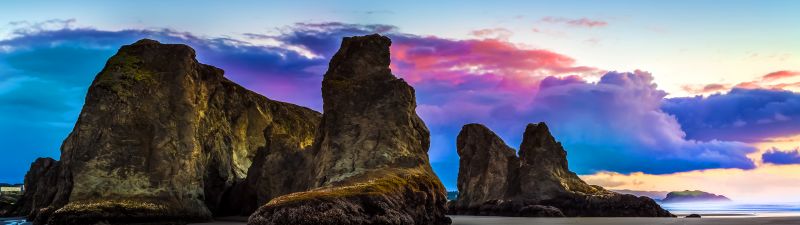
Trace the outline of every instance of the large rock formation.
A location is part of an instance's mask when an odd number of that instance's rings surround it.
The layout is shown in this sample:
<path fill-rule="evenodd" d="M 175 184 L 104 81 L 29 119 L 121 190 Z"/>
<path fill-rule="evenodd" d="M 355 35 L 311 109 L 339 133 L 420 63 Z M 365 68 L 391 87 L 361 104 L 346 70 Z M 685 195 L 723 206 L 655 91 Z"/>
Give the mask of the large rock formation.
<path fill-rule="evenodd" d="M 276 196 L 305 189 L 291 184 L 290 169 L 303 164 L 310 155 L 304 150 L 313 143 L 321 115 L 313 110 L 290 104 L 267 99 L 226 79 L 220 69 L 196 62 L 194 50 L 185 45 L 163 44 L 147 39 L 123 47 L 110 59 L 91 85 L 81 114 L 73 130 L 63 143 L 61 161 L 37 160 L 26 178 L 27 196 L 20 204 L 19 215 L 30 213 L 35 222 L 54 224 L 92 224 L 96 222 L 121 223 L 141 223 L 208 220 L 215 214 L 246 213 Z M 248 202 L 231 203 L 226 199 L 252 199 Z M 261 174 L 285 174 L 277 177 L 265 177 Z"/>
<path fill-rule="evenodd" d="M 432 171 L 428 160 L 429 132 L 423 122 L 415 113 L 416 103 L 413 89 L 407 83 L 391 74 L 389 67 L 389 38 L 378 35 L 344 38 L 339 50 L 334 56 L 325 75 L 322 88 L 324 107 L 322 123 L 313 147 L 315 155 L 312 182 L 314 190 L 286 195 L 272 200 L 250 217 L 249 225 L 276 225 L 283 224 L 306 225 L 362 224 L 449 224 L 450 220 L 444 215 L 445 189 Z"/>
<path fill-rule="evenodd" d="M 185 45 L 163 44 L 147 39 L 122 47 L 97 76 L 89 89 L 83 109 L 73 131 L 64 142 L 60 162 L 50 159 L 39 159 L 32 165 L 24 183 L 28 190 L 5 216 L 27 215 L 35 224 L 174 223 L 208 220 L 213 216 L 248 215 L 258 209 L 249 222 L 256 224 L 449 224 L 449 219 L 444 214 L 445 190 L 428 163 L 429 131 L 415 112 L 414 90 L 402 80 L 394 77 L 389 69 L 389 38 L 377 35 L 362 37 L 346 38 L 333 60 L 323 82 L 324 118 L 317 112 L 291 104 L 270 100 L 227 80 L 220 69 L 196 62 L 194 50 Z"/>
<path fill-rule="evenodd" d="M 499 137 L 483 125 L 475 124 L 465 125 L 458 137 L 457 144 L 461 164 L 458 178 L 459 198 L 449 206 L 449 214 L 520 216 L 673 216 L 663 209 L 650 198 L 615 193 L 598 186 L 585 184 L 575 173 L 569 171 L 566 158 L 566 153 L 560 143 L 555 140 L 544 123 L 528 125 L 525 131 L 518 158 L 512 149 L 505 144 Z"/>

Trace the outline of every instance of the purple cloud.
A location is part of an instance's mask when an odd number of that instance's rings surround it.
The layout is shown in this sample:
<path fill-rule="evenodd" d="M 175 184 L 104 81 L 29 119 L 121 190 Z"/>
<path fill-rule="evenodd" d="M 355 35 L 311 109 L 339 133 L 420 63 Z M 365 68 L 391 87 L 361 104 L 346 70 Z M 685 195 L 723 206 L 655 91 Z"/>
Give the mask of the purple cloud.
<path fill-rule="evenodd" d="M 783 151 L 773 148 L 772 149 L 762 154 L 763 162 L 773 164 L 783 165 L 790 164 L 800 164 L 800 149 L 796 148 L 793 150 L 787 151 Z"/>
<path fill-rule="evenodd" d="M 672 115 L 679 121 L 688 138 L 702 141 L 715 140 L 750 142 L 759 142 L 768 138 L 800 134 L 800 94 L 791 91 L 756 89 L 743 89 L 735 88 L 726 94 L 716 94 L 705 97 L 701 96 L 669 99 L 664 103 L 663 110 Z"/>
<path fill-rule="evenodd" d="M 522 114 L 554 124 L 552 130 L 568 149 L 571 161 L 579 173 L 585 173 L 606 170 L 624 172 L 668 173 L 698 169 L 719 168 L 753 168 L 755 164 L 745 156 L 756 149 L 741 142 L 705 141 L 688 140 L 676 119 L 660 109 L 667 93 L 658 89 L 649 73 L 640 71 L 629 73 L 609 72 L 596 83 L 581 82 L 573 78 L 564 78 L 559 82 L 549 81 L 539 91 L 531 106 L 531 110 Z M 604 160 L 597 160 L 598 155 L 603 156 Z"/>

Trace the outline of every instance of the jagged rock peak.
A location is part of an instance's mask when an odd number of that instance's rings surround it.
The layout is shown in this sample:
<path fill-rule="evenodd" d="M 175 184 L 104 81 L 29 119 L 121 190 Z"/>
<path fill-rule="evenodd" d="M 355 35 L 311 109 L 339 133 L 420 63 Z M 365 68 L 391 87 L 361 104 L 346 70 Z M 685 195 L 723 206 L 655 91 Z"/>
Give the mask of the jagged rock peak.
<path fill-rule="evenodd" d="M 523 135 L 523 141 L 520 146 L 520 150 L 525 149 L 544 151 L 550 150 L 551 151 L 558 149 L 552 149 L 544 148 L 556 144 L 561 144 L 557 142 L 550 132 L 549 128 L 543 121 L 538 123 L 530 123 L 527 125 Z M 524 155 L 521 151 L 521 156 Z"/>
<path fill-rule="evenodd" d="M 391 40 L 387 37 L 375 34 L 365 36 L 345 37 L 342 42 L 339 50 L 333 57 L 329 64 L 329 70 L 325 75 L 325 79 L 360 79 L 378 76 L 382 78 L 394 77 L 390 72 L 389 68 L 390 62 L 390 50 Z"/>
<path fill-rule="evenodd" d="M 555 167 L 564 171 L 568 171 L 568 166 L 566 158 L 567 154 L 560 143 L 552 135 L 547 125 L 543 122 L 531 123 L 527 125 L 523 135 L 523 139 L 519 151 L 519 156 L 522 161 L 528 164 L 535 165 L 545 164 L 549 167 Z"/>
<path fill-rule="evenodd" d="M 144 38 L 144 39 L 139 40 L 132 44 L 133 45 L 155 45 L 162 44 L 159 41 L 151 39 Z"/>

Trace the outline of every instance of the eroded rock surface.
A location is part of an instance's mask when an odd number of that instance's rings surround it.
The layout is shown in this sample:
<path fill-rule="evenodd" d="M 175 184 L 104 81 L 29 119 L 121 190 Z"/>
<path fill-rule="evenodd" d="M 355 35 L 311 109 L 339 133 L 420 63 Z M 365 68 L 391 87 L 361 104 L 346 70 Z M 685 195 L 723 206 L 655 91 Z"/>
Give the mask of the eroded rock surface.
<path fill-rule="evenodd" d="M 518 192 L 519 185 L 514 185 L 512 181 L 517 175 L 519 164 L 519 160 L 514 149 L 509 147 L 493 132 L 481 124 L 468 124 L 463 127 L 457 138 L 457 150 L 460 157 L 460 169 L 457 184 L 458 190 L 472 190 L 467 192 L 460 191 L 454 206 L 461 208 L 470 207 L 469 203 L 482 203 L 493 200 L 505 199 Z"/>
<path fill-rule="evenodd" d="M 314 144 L 313 190 L 290 194 L 273 199 L 250 217 L 249 224 L 254 225 L 292 224 L 299 225 L 369 224 L 449 224 L 450 220 L 444 215 L 446 198 L 445 189 L 432 171 L 428 160 L 429 132 L 422 120 L 415 113 L 416 103 L 413 89 L 404 81 L 395 77 L 389 69 L 389 38 L 378 35 L 344 38 L 341 47 L 333 58 L 325 75 L 322 89 L 324 105 L 323 119 Z"/>
<path fill-rule="evenodd" d="M 236 214 L 252 212 L 259 205 L 276 196 L 297 191 L 293 185 L 283 185 L 291 176 L 272 178 L 260 174 L 279 174 L 308 158 L 305 151 L 313 142 L 321 116 L 318 112 L 303 107 L 267 99 L 226 79 L 221 69 L 198 63 L 193 49 L 185 45 L 160 43 L 146 39 L 123 47 L 110 59 L 89 88 L 84 107 L 74 128 L 62 146 L 61 162 L 46 162 L 29 172 L 29 176 L 37 176 L 39 181 L 49 184 L 62 178 L 64 183 L 58 183 L 57 197 L 50 201 L 42 201 L 37 197 L 23 201 L 24 210 L 31 208 L 36 223 L 64 224 L 182 222 L 209 220 L 213 215 Z M 50 196 L 55 189 L 33 184 L 37 189 L 27 189 L 33 196 Z M 229 202 L 230 199 L 250 199 L 250 202 Z M 251 191 L 234 191 L 234 189 L 246 189 Z M 48 171 L 40 175 L 38 169 Z"/>
<path fill-rule="evenodd" d="M 512 150 L 496 135 L 483 125 L 475 124 L 465 125 L 460 132 L 457 146 L 461 162 L 458 179 L 459 196 L 457 200 L 449 205 L 449 214 L 513 216 L 640 216 L 649 217 L 672 216 L 669 212 L 663 209 L 650 198 L 615 193 L 594 185 L 588 185 L 574 173 L 569 171 L 566 156 L 566 152 L 550 133 L 548 127 L 543 123 L 528 125 L 523 136 L 518 159 Z"/>

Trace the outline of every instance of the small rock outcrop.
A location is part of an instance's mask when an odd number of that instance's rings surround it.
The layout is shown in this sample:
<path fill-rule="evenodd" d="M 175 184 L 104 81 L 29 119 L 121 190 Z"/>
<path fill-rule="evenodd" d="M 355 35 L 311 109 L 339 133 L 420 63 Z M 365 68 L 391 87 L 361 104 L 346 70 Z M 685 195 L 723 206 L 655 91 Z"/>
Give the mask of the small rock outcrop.
<path fill-rule="evenodd" d="M 225 78 L 221 69 L 198 63 L 193 48 L 178 44 L 164 44 L 145 39 L 123 47 L 110 59 L 89 88 L 83 108 L 73 130 L 62 145 L 60 162 L 50 159 L 37 160 L 26 177 L 27 190 L 15 214 L 26 215 L 37 224 L 152 223 L 184 222 L 209 220 L 213 215 L 248 214 L 270 199 L 280 195 L 307 189 L 291 183 L 294 173 L 288 170 L 305 164 L 310 155 L 306 150 L 312 145 L 322 114 L 306 108 L 268 99 L 244 88 Z"/>
<path fill-rule="evenodd" d="M 449 214 L 512 216 L 608 216 L 612 217 L 627 216 L 650 217 L 673 216 L 650 198 L 620 194 L 606 190 L 601 187 L 587 184 L 574 173 L 569 171 L 566 158 L 566 152 L 550 133 L 548 127 L 543 123 L 527 125 L 518 156 L 497 135 L 483 125 L 477 124 L 465 125 L 458 137 L 457 143 L 460 165 L 458 180 L 459 196 L 457 200 L 449 205 Z"/>
<path fill-rule="evenodd" d="M 724 196 L 697 190 L 692 191 L 688 190 L 683 191 L 677 191 L 669 192 L 664 199 L 661 200 L 662 203 L 671 203 L 694 202 L 724 202 L 731 201 L 730 199 Z"/>
<path fill-rule="evenodd" d="M 389 69 L 389 54 L 390 38 L 375 35 L 344 38 L 339 50 L 333 57 L 324 78 L 322 89 L 324 108 L 323 118 L 314 145 L 314 162 L 311 176 L 312 190 L 290 194 L 273 199 L 250 217 L 248 225 L 270 225 L 291 224 L 298 225 L 375 224 L 398 225 L 449 224 L 450 220 L 445 215 L 446 196 L 444 187 L 433 172 L 428 160 L 429 132 L 422 120 L 417 116 L 414 89 L 401 79 L 396 78 Z"/>
<path fill-rule="evenodd" d="M 8 207 L 3 216 L 19 216 L 26 217 L 32 222 L 40 212 L 54 212 L 55 208 L 65 204 L 68 200 L 70 189 L 71 188 L 64 174 L 61 163 L 51 158 L 37 158 L 31 165 L 29 170 L 25 176 L 24 181 L 25 190 L 20 198 L 12 206 Z"/>

